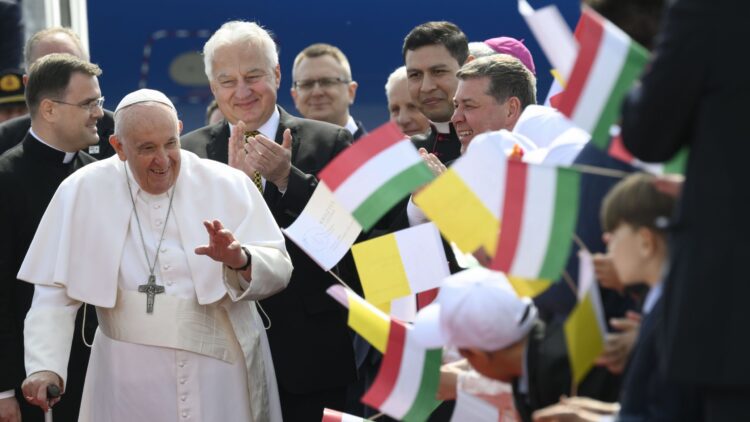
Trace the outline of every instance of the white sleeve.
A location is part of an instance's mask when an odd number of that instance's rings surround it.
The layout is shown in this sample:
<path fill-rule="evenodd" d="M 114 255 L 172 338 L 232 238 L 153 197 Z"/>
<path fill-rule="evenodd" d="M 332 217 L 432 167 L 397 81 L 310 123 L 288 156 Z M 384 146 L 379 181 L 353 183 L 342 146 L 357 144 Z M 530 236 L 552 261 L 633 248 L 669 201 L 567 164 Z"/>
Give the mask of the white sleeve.
<path fill-rule="evenodd" d="M 429 219 L 425 215 L 421 209 L 413 203 L 412 197 L 410 197 L 407 206 L 407 216 L 410 227 L 429 222 Z"/>
<path fill-rule="evenodd" d="M 258 300 L 266 298 L 286 288 L 291 277 L 292 267 L 291 261 L 287 253 L 274 248 L 247 244 L 245 247 L 250 251 L 251 267 L 251 278 L 249 282 L 242 277 L 240 273 L 231 269 L 225 265 L 223 267 L 224 283 L 230 297 L 233 301 L 246 300 Z"/>
<path fill-rule="evenodd" d="M 13 397 L 15 396 L 15 392 L 13 389 L 2 392 L 0 392 L 0 400 Z"/>
<path fill-rule="evenodd" d="M 44 370 L 53 372 L 60 376 L 64 387 L 67 376 L 67 370 L 77 312 L 82 303 L 68 297 L 64 288 L 52 286 L 35 285 L 34 295 L 31 307 L 26 316 L 24 332 L 25 367 L 27 375 Z"/>

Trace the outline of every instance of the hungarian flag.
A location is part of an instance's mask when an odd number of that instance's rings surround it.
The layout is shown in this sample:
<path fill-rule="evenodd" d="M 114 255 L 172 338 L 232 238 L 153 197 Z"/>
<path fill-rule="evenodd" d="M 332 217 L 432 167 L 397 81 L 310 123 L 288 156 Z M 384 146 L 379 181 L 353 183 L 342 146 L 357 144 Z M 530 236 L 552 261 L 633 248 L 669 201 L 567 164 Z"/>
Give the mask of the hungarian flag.
<path fill-rule="evenodd" d="M 336 156 L 317 176 L 325 183 L 343 207 L 351 213 L 365 231 L 369 230 L 379 219 L 399 201 L 415 189 L 431 181 L 434 177 L 409 139 L 405 137 L 394 123 L 390 122 L 381 126 Z"/>
<path fill-rule="evenodd" d="M 383 359 L 378 373 L 370 389 L 362 398 L 362 402 L 394 418 L 405 421 L 425 421 L 439 403 L 435 398 L 439 384 L 442 349 L 427 349 L 414 339 L 413 328 L 397 320 L 392 319 L 353 292 L 338 284 L 327 288 L 327 293 L 340 303 L 349 308 L 349 325 L 378 350 L 383 353 Z"/>
<path fill-rule="evenodd" d="M 530 164 L 508 160 L 505 181 L 504 198 L 502 204 L 502 225 L 498 240 L 497 252 L 492 262 L 491 268 L 515 276 L 532 279 L 556 280 L 561 274 L 567 262 L 577 222 L 580 184 L 580 173 L 572 169 Z"/>
<path fill-rule="evenodd" d="M 580 44 L 579 52 L 559 105 L 559 110 L 573 121 L 577 125 L 591 134 L 593 143 L 604 150 L 608 149 L 610 138 L 610 128 L 619 118 L 621 104 L 626 94 L 643 69 L 648 59 L 648 52 L 620 29 L 588 7 L 584 7 L 580 22 L 575 34 Z"/>
<path fill-rule="evenodd" d="M 442 349 L 425 349 L 415 341 L 412 328 L 396 320 L 392 320 L 386 350 L 378 373 L 371 387 L 362 398 L 362 402 L 396 419 L 408 422 L 424 422 L 440 403 L 436 398 L 439 383 Z"/>
<path fill-rule="evenodd" d="M 684 174 L 688 156 L 688 149 L 684 148 L 679 151 L 676 156 L 669 161 L 664 163 L 645 163 L 635 158 L 626 148 L 623 143 L 621 135 L 619 133 L 619 128 L 617 128 L 612 135 L 607 151 L 608 155 L 619 160 L 627 163 L 635 167 L 656 175 L 671 174 Z"/>

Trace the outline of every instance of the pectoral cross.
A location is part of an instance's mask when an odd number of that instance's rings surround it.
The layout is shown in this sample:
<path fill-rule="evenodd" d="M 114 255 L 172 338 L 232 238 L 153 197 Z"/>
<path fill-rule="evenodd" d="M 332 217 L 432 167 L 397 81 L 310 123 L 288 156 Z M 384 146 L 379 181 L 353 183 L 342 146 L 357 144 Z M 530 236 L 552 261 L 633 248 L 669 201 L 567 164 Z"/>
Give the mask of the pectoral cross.
<path fill-rule="evenodd" d="M 138 286 L 138 291 L 142 293 L 146 293 L 147 297 L 147 313 L 149 314 L 153 313 L 154 299 L 156 294 L 165 293 L 165 286 L 157 285 L 155 281 L 155 277 L 152 273 L 149 277 L 147 284 L 145 284 Z"/>

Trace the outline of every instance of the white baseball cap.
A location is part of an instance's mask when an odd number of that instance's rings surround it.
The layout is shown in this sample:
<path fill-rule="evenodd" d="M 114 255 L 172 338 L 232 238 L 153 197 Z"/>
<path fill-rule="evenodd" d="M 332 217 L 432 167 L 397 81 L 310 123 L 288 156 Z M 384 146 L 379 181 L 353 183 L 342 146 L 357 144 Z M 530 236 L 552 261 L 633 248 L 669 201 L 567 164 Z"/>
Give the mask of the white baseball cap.
<path fill-rule="evenodd" d="M 414 327 L 414 333 L 417 341 L 427 348 L 433 348 L 449 345 L 461 348 L 476 348 L 488 351 L 501 350 L 519 341 L 530 331 L 537 316 L 537 311 L 530 299 L 518 297 L 504 274 L 484 268 L 473 268 L 453 275 L 445 279 L 436 300 L 418 313 Z"/>

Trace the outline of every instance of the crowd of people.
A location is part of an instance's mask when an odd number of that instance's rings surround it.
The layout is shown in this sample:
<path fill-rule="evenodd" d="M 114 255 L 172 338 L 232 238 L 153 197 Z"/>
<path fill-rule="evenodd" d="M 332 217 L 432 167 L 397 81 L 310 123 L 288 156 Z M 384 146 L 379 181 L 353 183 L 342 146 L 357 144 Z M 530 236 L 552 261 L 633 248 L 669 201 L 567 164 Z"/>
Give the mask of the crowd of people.
<path fill-rule="evenodd" d="M 318 185 L 317 174 L 341 152 L 368 133 L 350 112 L 358 87 L 345 54 L 334 45 L 315 43 L 300 51 L 293 62 L 291 95 L 299 118 L 277 104 L 282 69 L 271 32 L 252 21 L 230 21 L 214 32 L 202 48 L 205 70 L 214 99 L 207 109 L 205 126 L 183 135 L 179 110 L 163 92 L 142 88 L 119 99 L 114 111 L 104 109 L 99 80 L 107 72 L 90 61 L 75 31 L 55 26 L 32 35 L 25 45 L 25 71 L 12 69 L 0 76 L 0 111 L 15 116 L 0 124 L 0 217 L 5 226 L 0 245 L 0 422 L 40 421 L 51 408 L 59 421 L 318 421 L 326 408 L 383 421 L 389 419 L 359 402 L 378 371 L 382 355 L 347 326 L 347 313 L 325 290 L 342 279 L 362 295 L 351 253 L 328 273 L 280 231 L 296 221 Z M 741 20 L 748 8 L 729 1 L 684 0 L 657 2 L 591 0 L 586 2 L 653 52 L 651 62 L 628 96 L 619 121 L 625 146 L 643 161 L 663 162 L 688 145 L 691 151 L 684 177 L 653 176 L 608 155 L 553 107 L 539 105 L 535 62 L 525 44 L 508 34 L 473 43 L 450 21 L 422 22 L 405 35 L 401 51 L 404 64 L 383 78 L 390 120 L 410 139 L 429 169 L 438 177 L 467 151 L 478 134 L 503 130 L 514 134 L 502 148 L 510 158 L 540 164 L 616 170 L 582 174 L 576 238 L 591 253 L 609 333 L 596 367 L 574 385 L 563 324 L 577 302 L 578 250 L 569 255 L 567 277 L 533 298 L 520 296 L 503 273 L 482 268 L 488 257 L 479 250 L 472 268 L 444 241 L 452 275 L 437 289 L 416 294 L 417 326 L 440 333 L 443 358 L 438 396 L 443 402 L 429 420 L 450 420 L 454 402 L 469 376 L 512 389 L 513 408 L 504 421 L 744 421 L 744 404 L 750 399 L 744 337 L 742 264 L 750 259 L 741 172 L 747 146 L 740 140 L 745 83 L 726 76 L 727 63 L 738 68 L 740 45 L 750 34 Z M 363 240 L 430 221 L 408 196 L 358 239 Z M 61 397 L 48 396 L 49 386 L 59 387 Z"/>

